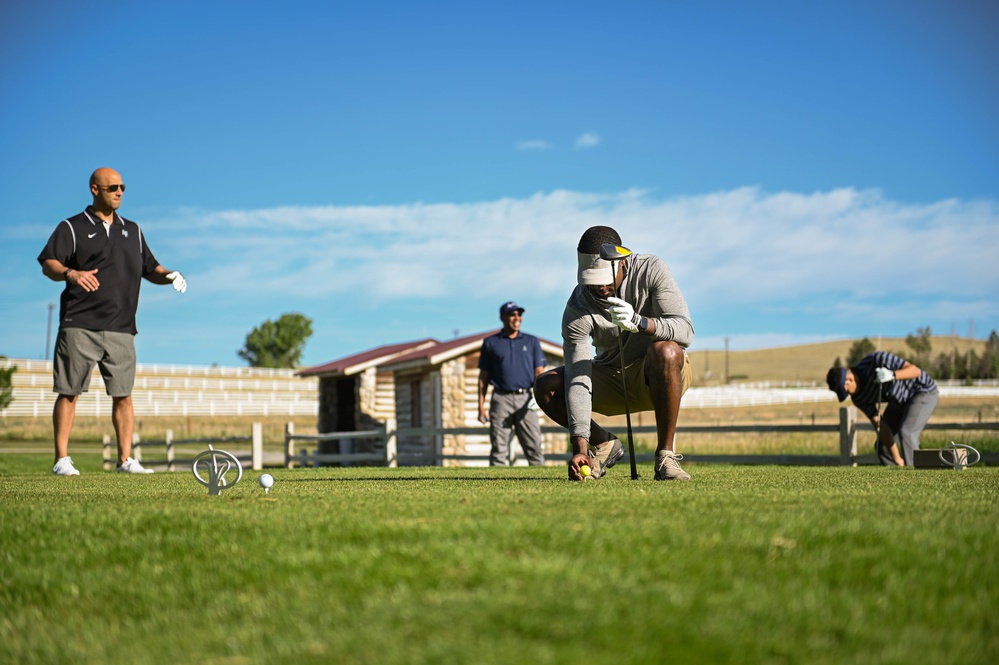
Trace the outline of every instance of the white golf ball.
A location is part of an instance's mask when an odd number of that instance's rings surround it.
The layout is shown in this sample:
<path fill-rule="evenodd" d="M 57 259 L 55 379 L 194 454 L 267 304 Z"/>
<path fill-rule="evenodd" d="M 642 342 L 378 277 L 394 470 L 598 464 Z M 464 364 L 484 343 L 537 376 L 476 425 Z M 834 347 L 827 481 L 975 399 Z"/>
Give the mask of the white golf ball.
<path fill-rule="evenodd" d="M 259 482 L 260 486 L 266 490 L 272 487 L 274 483 L 273 477 L 269 474 L 264 474 L 259 477 Z"/>

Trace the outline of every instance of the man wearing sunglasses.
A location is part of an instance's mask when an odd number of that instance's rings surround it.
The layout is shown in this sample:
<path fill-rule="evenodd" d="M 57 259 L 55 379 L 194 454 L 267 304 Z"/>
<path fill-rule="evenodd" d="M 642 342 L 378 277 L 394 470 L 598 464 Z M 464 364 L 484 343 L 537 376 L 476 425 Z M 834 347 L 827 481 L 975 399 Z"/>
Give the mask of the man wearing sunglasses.
<path fill-rule="evenodd" d="M 43 273 L 52 280 L 65 283 L 60 300 L 60 323 L 54 356 L 54 391 L 57 395 L 53 411 L 55 450 L 54 475 L 80 475 L 68 454 L 69 440 L 79 395 L 88 391 L 92 371 L 96 363 L 100 369 L 108 395 L 112 397 L 112 419 L 118 443 L 118 472 L 137 474 L 152 473 L 131 457 L 134 411 L 131 397 L 136 363 L 134 336 L 137 332 L 135 322 L 141 279 L 162 285 L 170 284 L 180 293 L 186 292 L 186 281 L 179 272 L 167 270 L 158 263 L 148 246 L 139 225 L 116 214 L 126 188 L 120 175 L 111 168 L 99 168 L 91 175 L 89 184 L 93 203 L 82 212 L 59 223 L 38 257 Z"/>
<path fill-rule="evenodd" d="M 499 314 L 504 327 L 501 331 L 484 339 L 479 358 L 478 400 L 480 422 L 489 423 L 491 447 L 490 466 L 508 466 L 510 461 L 509 446 L 515 432 L 530 465 L 544 465 L 541 434 L 537 413 L 530 408 L 535 377 L 543 372 L 547 362 L 538 338 L 521 331 L 524 308 L 511 301 L 501 305 Z M 494 387 L 487 416 L 485 401 L 490 384 Z"/>

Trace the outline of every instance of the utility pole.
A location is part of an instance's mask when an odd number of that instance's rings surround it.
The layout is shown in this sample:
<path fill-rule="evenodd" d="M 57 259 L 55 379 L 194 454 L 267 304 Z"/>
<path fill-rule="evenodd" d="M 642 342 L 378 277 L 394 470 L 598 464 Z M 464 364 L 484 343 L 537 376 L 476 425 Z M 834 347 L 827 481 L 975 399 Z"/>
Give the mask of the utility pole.
<path fill-rule="evenodd" d="M 48 320 L 46 340 L 45 353 L 45 360 L 48 361 L 49 359 L 50 342 L 52 322 L 52 315 L 54 307 L 54 303 L 48 303 Z"/>
<path fill-rule="evenodd" d="M 729 341 L 730 339 L 727 335 L 725 338 L 725 360 L 724 385 L 728 385 L 729 381 Z"/>

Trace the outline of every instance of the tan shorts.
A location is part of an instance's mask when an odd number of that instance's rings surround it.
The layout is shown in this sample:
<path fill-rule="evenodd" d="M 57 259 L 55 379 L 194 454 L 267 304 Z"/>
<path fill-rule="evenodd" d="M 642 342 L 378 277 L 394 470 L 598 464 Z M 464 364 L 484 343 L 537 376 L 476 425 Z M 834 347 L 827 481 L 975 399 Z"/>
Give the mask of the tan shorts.
<path fill-rule="evenodd" d="M 100 369 L 108 395 L 115 397 L 125 397 L 131 395 L 136 368 L 136 355 L 133 335 L 129 333 L 85 330 L 78 328 L 60 329 L 57 339 L 53 365 L 54 377 L 54 392 L 63 395 L 77 395 L 88 391 L 93 369 L 96 364 Z"/>
<path fill-rule="evenodd" d="M 622 388 L 620 367 L 594 364 L 592 366 L 592 411 L 609 416 L 625 414 L 624 394 Z M 654 411 L 654 406 L 645 377 L 646 358 L 627 367 L 625 377 L 628 390 L 628 401 L 631 412 Z M 682 373 L 682 387 L 681 396 L 686 392 L 692 382 L 692 371 L 689 357 L 685 352 Z"/>

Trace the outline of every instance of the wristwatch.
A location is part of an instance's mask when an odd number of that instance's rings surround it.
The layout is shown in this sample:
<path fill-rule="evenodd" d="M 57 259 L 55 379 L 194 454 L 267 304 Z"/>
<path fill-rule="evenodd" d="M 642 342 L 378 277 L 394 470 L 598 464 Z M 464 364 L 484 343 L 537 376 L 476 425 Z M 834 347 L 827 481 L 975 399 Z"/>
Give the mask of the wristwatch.
<path fill-rule="evenodd" d="M 637 325 L 638 331 L 644 333 L 647 329 L 649 324 L 647 317 L 641 317 Z"/>
<path fill-rule="evenodd" d="M 65 281 L 68 281 L 68 275 L 72 270 L 71 268 L 67 268 L 63 275 Z"/>

